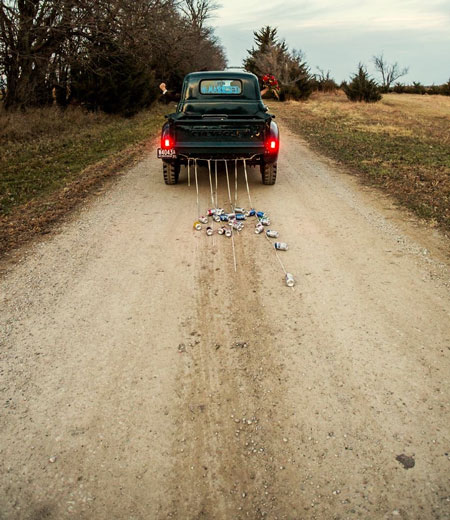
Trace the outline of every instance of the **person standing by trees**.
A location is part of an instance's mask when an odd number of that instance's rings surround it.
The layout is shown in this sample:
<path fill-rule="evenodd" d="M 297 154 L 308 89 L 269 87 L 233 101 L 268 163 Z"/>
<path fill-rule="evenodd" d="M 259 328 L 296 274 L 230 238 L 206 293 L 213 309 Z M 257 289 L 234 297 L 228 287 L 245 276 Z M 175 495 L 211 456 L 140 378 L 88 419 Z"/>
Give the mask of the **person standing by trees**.
<path fill-rule="evenodd" d="M 159 86 L 160 90 L 161 89 L 162 93 L 159 98 L 160 101 L 166 104 L 170 103 L 170 102 L 174 101 L 178 102 L 180 99 L 180 94 L 174 92 L 167 89 L 166 83 L 162 82 Z"/>

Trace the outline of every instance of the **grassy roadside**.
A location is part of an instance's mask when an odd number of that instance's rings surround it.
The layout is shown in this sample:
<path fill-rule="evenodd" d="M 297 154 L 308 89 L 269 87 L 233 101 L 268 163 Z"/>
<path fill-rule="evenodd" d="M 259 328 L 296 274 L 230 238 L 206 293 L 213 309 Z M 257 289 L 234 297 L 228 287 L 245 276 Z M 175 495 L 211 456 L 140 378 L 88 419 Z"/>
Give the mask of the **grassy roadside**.
<path fill-rule="evenodd" d="M 379 103 L 373 104 L 350 103 L 342 93 L 336 94 L 315 94 L 309 101 L 301 103 L 293 102 L 273 104 L 274 110 L 291 130 L 299 134 L 315 148 L 325 155 L 339 161 L 370 183 L 384 188 L 402 204 L 415 212 L 420 217 L 426 219 L 450 232 L 450 98 L 442 96 L 428 96 L 387 94 Z"/>
<path fill-rule="evenodd" d="M 2 143 L 0 158 L 0 214 L 8 214 L 16 206 L 47 195 L 58 189 L 75 178 L 84 168 L 152 135 L 162 123 L 162 114 L 167 107 L 155 106 L 152 110 L 142 112 L 132 118 L 126 119 L 117 116 L 87 113 L 78 108 L 72 109 L 62 112 L 55 108 L 50 108 L 30 111 L 24 114 L 18 113 L 10 114 L 0 111 L 0 139 Z"/>
<path fill-rule="evenodd" d="M 161 127 L 164 113 L 168 111 L 168 106 L 156 105 L 149 110 L 144 111 L 132 118 L 88 113 L 78 108 L 69 109 L 64 112 L 51 108 L 11 114 L 0 111 L 0 255 L 38 234 L 47 232 L 52 224 L 60 219 L 91 192 L 143 154 L 148 141 Z"/>

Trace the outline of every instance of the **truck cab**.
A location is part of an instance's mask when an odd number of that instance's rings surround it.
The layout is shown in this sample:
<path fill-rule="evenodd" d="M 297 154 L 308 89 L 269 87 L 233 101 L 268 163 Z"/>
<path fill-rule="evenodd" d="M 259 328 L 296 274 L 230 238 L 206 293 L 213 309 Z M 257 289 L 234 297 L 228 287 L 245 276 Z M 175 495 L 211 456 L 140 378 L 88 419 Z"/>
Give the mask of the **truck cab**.
<path fill-rule="evenodd" d="M 251 73 L 226 71 L 191 72 L 184 79 L 180 100 L 176 112 L 166 116 L 167 121 L 163 126 L 161 136 L 161 146 L 158 150 L 158 158 L 162 159 L 165 184 L 177 184 L 181 165 L 186 165 L 190 159 L 203 160 L 246 160 L 247 164 L 260 166 L 263 184 L 273 185 L 276 181 L 279 146 L 279 132 L 273 115 L 268 114 L 267 108 L 262 101 L 257 77 Z"/>

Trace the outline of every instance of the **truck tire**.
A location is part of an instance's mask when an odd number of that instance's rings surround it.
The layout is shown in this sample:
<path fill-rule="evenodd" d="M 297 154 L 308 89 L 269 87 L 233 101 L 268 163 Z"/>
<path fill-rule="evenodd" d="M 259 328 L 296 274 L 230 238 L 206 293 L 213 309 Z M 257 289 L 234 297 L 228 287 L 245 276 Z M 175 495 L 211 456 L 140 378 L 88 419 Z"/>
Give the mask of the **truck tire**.
<path fill-rule="evenodd" d="M 164 181 L 166 185 L 173 185 L 178 183 L 178 181 L 180 170 L 180 166 L 179 162 L 175 161 L 163 161 L 163 171 Z"/>
<path fill-rule="evenodd" d="M 277 164 L 276 162 L 272 164 L 270 164 L 262 163 L 260 167 L 262 178 L 262 183 L 265 185 L 274 185 L 276 181 L 277 173 Z"/>

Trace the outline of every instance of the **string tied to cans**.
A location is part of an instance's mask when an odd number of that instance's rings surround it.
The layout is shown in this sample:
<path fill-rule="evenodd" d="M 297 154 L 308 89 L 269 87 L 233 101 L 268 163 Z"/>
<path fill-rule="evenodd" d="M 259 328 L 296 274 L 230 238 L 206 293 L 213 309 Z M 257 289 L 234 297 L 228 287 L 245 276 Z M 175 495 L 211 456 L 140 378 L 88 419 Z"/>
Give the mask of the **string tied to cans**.
<path fill-rule="evenodd" d="M 208 171 L 211 205 L 203 215 L 200 212 L 198 178 L 198 162 L 202 159 L 188 158 L 188 185 L 190 185 L 190 171 L 191 161 L 194 161 L 194 172 L 196 191 L 197 212 L 198 217 L 193 226 L 195 230 L 200 231 L 206 226 L 206 236 L 213 236 L 217 234 L 231 239 L 233 257 L 234 271 L 237 272 L 236 248 L 233 234 L 242 232 L 246 224 L 253 220 L 255 226 L 254 231 L 257 236 L 263 234 L 271 246 L 284 274 L 285 284 L 289 287 L 294 287 L 295 280 L 292 274 L 287 271 L 279 253 L 289 250 L 288 243 L 272 239 L 279 239 L 279 232 L 271 228 L 271 219 L 266 212 L 256 210 L 253 206 L 248 182 L 247 159 L 234 159 L 234 186 L 235 190 L 233 203 L 231 194 L 228 161 L 224 160 L 206 159 Z M 229 212 L 218 206 L 218 161 L 224 162 L 226 176 Z M 238 204 L 238 161 L 242 161 L 247 195 L 249 206 L 248 210 Z M 212 161 L 214 161 L 214 185 L 213 182 L 213 174 Z M 217 222 L 218 230 L 214 229 Z"/>

